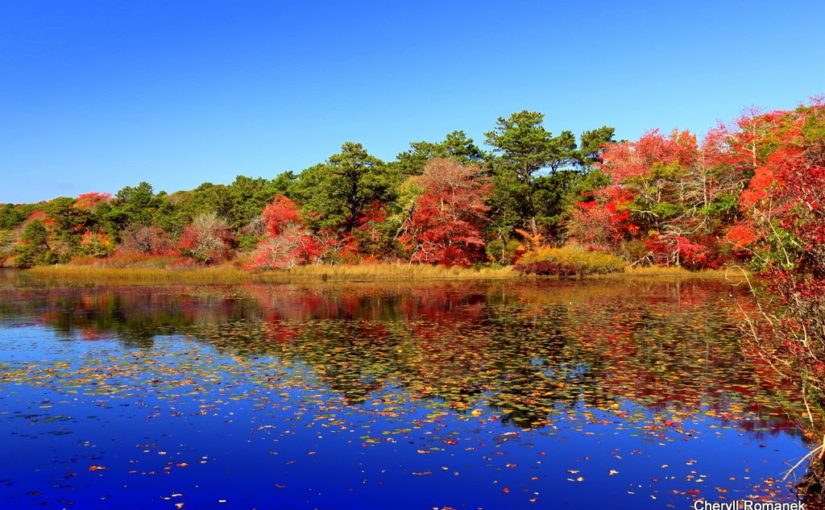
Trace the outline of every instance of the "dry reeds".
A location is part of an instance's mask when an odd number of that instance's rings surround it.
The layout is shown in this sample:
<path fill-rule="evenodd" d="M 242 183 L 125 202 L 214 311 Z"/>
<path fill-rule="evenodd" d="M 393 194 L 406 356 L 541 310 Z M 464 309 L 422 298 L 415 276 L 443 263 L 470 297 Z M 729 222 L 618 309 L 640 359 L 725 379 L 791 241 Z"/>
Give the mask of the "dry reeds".
<path fill-rule="evenodd" d="M 361 265 L 317 265 L 299 266 L 292 269 L 279 271 L 247 271 L 231 265 L 208 267 L 164 268 L 148 268 L 108 267 L 69 265 L 39 266 L 29 269 L 25 273 L 39 280 L 52 283 L 59 282 L 82 284 L 201 284 L 284 283 L 302 281 L 339 281 L 343 282 L 409 280 L 472 280 L 517 278 L 522 276 L 511 268 L 485 268 L 479 269 L 411 264 L 365 264 Z"/>

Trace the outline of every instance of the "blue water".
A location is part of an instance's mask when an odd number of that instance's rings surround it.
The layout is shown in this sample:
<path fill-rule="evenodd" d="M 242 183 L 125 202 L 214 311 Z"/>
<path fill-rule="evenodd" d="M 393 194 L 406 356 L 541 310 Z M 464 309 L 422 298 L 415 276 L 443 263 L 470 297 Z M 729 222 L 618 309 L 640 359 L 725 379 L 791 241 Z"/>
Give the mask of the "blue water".
<path fill-rule="evenodd" d="M 697 497 L 719 502 L 749 497 L 783 501 L 795 500 L 789 485 L 778 480 L 808 450 L 781 403 L 777 387 L 737 350 L 736 331 L 719 304 L 732 301 L 730 288 L 699 283 L 675 288 L 650 285 L 614 292 L 592 283 L 586 291 L 540 286 L 365 289 L 74 289 L 4 290 L 0 327 L 0 508 L 688 508 Z M 614 335 L 627 327 L 626 336 L 598 340 L 597 334 Z"/>

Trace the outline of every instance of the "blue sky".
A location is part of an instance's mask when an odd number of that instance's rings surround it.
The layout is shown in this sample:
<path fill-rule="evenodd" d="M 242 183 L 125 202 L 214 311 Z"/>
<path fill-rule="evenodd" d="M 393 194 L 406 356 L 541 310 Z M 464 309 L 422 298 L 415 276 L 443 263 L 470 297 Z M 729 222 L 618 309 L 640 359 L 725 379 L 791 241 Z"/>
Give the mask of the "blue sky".
<path fill-rule="evenodd" d="M 447 132 L 461 128 L 480 143 L 499 117 L 525 108 L 545 113 L 547 129 L 580 131 L 608 124 L 616 127 L 620 138 L 634 138 L 649 128 L 706 130 L 718 120 L 730 121 L 751 104 L 767 109 L 792 107 L 825 90 L 824 1 L 559 2 L 541 1 L 474 2 L 416 1 L 351 2 L 315 1 L 174 1 L 0 0 L 0 202 L 28 202 L 92 191 L 112 192 L 145 179 L 159 190 L 189 189 L 203 182 L 227 183 L 237 174 L 271 177 L 285 170 L 299 171 L 336 153 L 343 141 L 358 141 L 380 158 L 391 159 L 415 140 L 440 140 Z"/>

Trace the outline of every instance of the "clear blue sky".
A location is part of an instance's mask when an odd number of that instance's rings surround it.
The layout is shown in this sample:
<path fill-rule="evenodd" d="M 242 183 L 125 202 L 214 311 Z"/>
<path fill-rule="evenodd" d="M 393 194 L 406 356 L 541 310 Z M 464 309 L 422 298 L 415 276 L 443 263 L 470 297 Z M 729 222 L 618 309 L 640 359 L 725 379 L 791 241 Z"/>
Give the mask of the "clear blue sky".
<path fill-rule="evenodd" d="M 792 107 L 825 90 L 825 1 L 789 1 L 587 2 L 514 1 L 466 2 L 433 1 L 329 2 L 313 1 L 172 1 L 0 0 L 0 202 L 26 202 L 93 191 L 112 192 L 145 179 L 159 190 L 189 189 L 205 181 L 227 183 L 237 174 L 271 177 L 285 170 L 299 171 L 334 154 L 344 141 L 358 141 L 380 158 L 391 159 L 415 140 L 439 140 L 449 131 L 462 128 L 479 143 L 498 117 L 524 108 L 545 113 L 547 129 L 580 131 L 606 124 L 615 126 L 620 138 L 634 138 L 649 128 L 705 130 L 719 120 L 729 121 L 750 104 L 767 109 Z"/>

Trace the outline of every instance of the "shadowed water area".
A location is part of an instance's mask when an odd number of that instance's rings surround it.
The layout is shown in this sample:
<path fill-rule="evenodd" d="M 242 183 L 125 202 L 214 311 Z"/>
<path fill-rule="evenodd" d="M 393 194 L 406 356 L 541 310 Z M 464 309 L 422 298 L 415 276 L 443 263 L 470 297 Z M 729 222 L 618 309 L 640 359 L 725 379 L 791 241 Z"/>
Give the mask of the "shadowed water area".
<path fill-rule="evenodd" d="M 299 286 L 23 288 L 7 277 L 0 289 L 0 508 L 688 508 L 695 499 L 795 501 L 793 493 L 780 477 L 809 449 L 786 411 L 796 404 L 769 369 L 740 347 L 739 308 L 753 306 L 745 289 L 714 281 L 671 282 L 626 281 L 381 284 Z"/>

